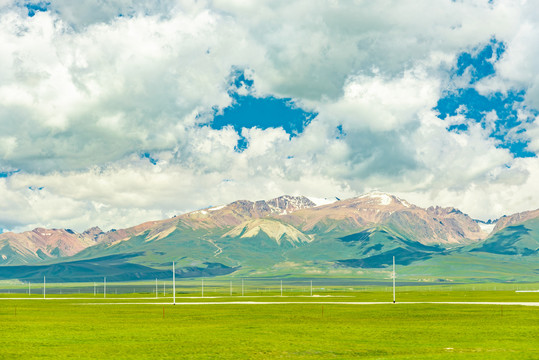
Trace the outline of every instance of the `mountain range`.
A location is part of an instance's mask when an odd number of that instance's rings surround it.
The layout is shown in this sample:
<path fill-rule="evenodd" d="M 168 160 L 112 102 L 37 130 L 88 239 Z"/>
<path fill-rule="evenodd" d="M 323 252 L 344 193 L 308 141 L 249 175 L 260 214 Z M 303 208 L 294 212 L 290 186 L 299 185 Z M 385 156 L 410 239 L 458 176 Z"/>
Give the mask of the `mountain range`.
<path fill-rule="evenodd" d="M 473 219 L 459 210 L 451 207 L 437 207 L 421 208 L 391 194 L 374 192 L 350 199 L 318 199 L 301 196 L 283 196 L 270 200 L 251 201 L 241 200 L 224 205 L 191 212 L 160 221 L 151 221 L 126 229 L 103 231 L 97 227 L 78 233 L 68 229 L 36 229 L 18 234 L 9 232 L 0 234 L 0 279 L 34 280 L 45 275 L 53 281 L 94 281 L 106 274 L 111 281 L 170 277 L 170 262 L 176 261 L 178 275 L 186 277 L 248 274 L 260 276 L 316 274 L 320 276 L 360 274 L 367 276 L 385 276 L 394 255 L 403 275 L 417 279 L 432 276 L 438 279 L 453 278 L 492 278 L 506 280 L 534 278 L 539 270 L 539 209 L 507 216 L 485 223 Z"/>

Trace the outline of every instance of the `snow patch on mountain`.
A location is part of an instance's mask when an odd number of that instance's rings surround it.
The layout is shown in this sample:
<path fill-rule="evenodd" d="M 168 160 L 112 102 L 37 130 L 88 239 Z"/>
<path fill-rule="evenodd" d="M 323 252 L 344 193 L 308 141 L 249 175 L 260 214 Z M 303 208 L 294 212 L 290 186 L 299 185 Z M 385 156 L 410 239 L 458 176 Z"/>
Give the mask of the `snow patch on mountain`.
<path fill-rule="evenodd" d="M 223 209 L 226 205 L 220 205 L 222 206 L 218 206 L 207 209 L 209 211 L 215 211 Z"/>
<path fill-rule="evenodd" d="M 361 198 L 368 198 L 377 200 L 380 206 L 381 205 L 386 206 L 391 204 L 392 202 L 392 197 L 389 195 L 385 193 L 379 192 L 371 192 L 358 197 Z"/>
<path fill-rule="evenodd" d="M 340 201 L 340 199 L 336 197 L 323 198 L 311 197 L 307 197 L 308 199 L 318 206 L 326 205 L 331 204 L 337 201 Z"/>
<path fill-rule="evenodd" d="M 476 219 L 473 219 L 475 223 L 476 222 L 478 224 L 482 231 L 488 234 L 492 233 L 496 226 L 498 219 L 485 221 L 480 220 Z"/>
<path fill-rule="evenodd" d="M 496 223 L 487 224 L 487 223 L 482 222 L 478 222 L 478 224 L 482 231 L 489 234 L 493 231 L 495 226 L 496 226 Z"/>
<path fill-rule="evenodd" d="M 408 208 L 411 207 L 411 204 L 409 203 L 405 200 L 398 198 L 402 205 Z"/>

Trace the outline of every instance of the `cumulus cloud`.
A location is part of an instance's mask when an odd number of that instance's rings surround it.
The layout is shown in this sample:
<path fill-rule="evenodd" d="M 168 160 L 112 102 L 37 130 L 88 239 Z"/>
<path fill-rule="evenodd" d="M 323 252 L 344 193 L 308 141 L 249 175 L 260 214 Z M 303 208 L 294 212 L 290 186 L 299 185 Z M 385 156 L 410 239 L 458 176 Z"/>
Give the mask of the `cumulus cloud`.
<path fill-rule="evenodd" d="M 9 148 L 1 155 L 13 166 L 28 171 L 46 171 L 83 168 L 113 161 L 138 150 L 171 150 L 186 139 L 182 139 L 183 127 L 193 125 L 197 113 L 213 107 L 224 107 L 230 103 L 226 81 L 232 64 L 241 63 L 249 58 L 228 50 L 236 38 L 242 36 L 233 27 L 219 23 L 228 21 L 214 13 L 202 11 L 195 15 L 179 13 L 173 18 L 165 19 L 151 17 L 119 18 L 108 24 L 97 23 L 77 33 L 56 14 L 41 12 L 30 18 L 19 13 L 9 12 L 1 17 L 0 37 L 6 46 L 0 77 L 4 79 L 0 91 L 4 96 L 0 117 L 2 134 L 17 134 L 16 149 Z"/>
<path fill-rule="evenodd" d="M 444 92 L 459 84 L 450 75 L 459 53 L 479 49 L 496 37 L 507 49 L 495 66 L 495 74 L 473 85 L 484 95 L 512 90 L 525 91 L 525 102 L 520 110 L 534 120 L 534 109 L 539 108 L 538 27 L 535 2 L 441 1 L 355 2 L 311 1 L 151 1 L 111 0 L 99 2 L 55 0 L 31 16 L 20 1 L 0 1 L 0 172 L 7 175 L 0 178 L 0 228 L 21 230 L 37 226 L 84 228 L 94 225 L 117 228 L 243 198 L 256 199 L 288 194 L 349 197 L 373 189 L 394 192 L 421 205 L 454 205 L 476 217 L 492 217 L 536 207 L 537 158 L 516 159 L 490 137 L 488 129 L 472 122 L 466 133 L 447 132 L 448 125 L 467 122 L 464 112 L 442 122 L 433 109 Z M 292 137 L 281 128 L 233 127 L 211 128 L 212 117 L 234 102 L 230 89 L 231 73 L 242 68 L 254 82 L 251 95 L 293 99 L 296 105 L 318 114 L 302 132 Z M 529 139 L 528 149 L 539 152 L 537 121 L 528 121 L 511 136 Z M 488 128 L 497 122 L 496 114 L 486 114 Z M 249 145 L 242 153 L 236 147 L 242 137 Z"/>

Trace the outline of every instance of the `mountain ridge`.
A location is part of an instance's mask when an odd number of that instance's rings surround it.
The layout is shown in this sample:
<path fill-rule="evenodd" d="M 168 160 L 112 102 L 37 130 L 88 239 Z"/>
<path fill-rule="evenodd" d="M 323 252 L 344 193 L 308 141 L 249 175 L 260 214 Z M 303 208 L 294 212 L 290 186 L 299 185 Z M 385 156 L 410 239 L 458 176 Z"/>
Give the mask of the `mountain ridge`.
<path fill-rule="evenodd" d="M 499 231 L 508 226 L 513 225 L 524 222 L 531 219 L 539 218 L 539 209 L 535 209 L 517 213 L 510 215 L 505 215 L 500 218 L 496 220 L 496 224 L 493 230 L 493 233 Z"/>
<path fill-rule="evenodd" d="M 384 267 L 392 256 L 397 256 L 397 264 L 404 266 L 427 261 L 434 258 L 442 260 L 454 251 L 467 248 L 470 254 L 493 254 L 498 257 L 516 254 L 536 255 L 535 234 L 537 227 L 532 226 L 529 231 L 513 231 L 497 239 L 481 229 L 477 222 L 459 210 L 451 207 L 434 206 L 424 209 L 390 194 L 373 192 L 349 199 L 326 199 L 316 202 L 305 196 L 283 196 L 269 200 L 250 201 L 240 200 L 224 205 L 194 211 L 166 219 L 146 222 L 129 228 L 105 232 L 96 226 L 79 234 L 69 230 L 54 230 L 56 236 L 47 235 L 47 229 L 41 229 L 36 232 L 50 241 L 44 243 L 22 235 L 10 233 L 0 234 L 0 265 L 43 264 L 48 267 L 66 261 L 72 270 L 87 260 L 112 256 L 144 267 L 133 267 L 137 273 L 149 275 L 175 260 L 184 274 L 214 274 L 261 269 L 268 271 L 291 263 L 332 268 Z M 507 241 L 507 236 L 524 236 L 522 240 Z M 531 217 L 531 214 L 510 219 L 516 220 Z M 505 250 L 504 246 L 517 248 L 522 250 Z M 9 267 L 0 267 L 0 271 L 7 271 Z M 108 269 L 118 268 L 108 263 Z M 31 247 L 27 242 L 38 241 Z M 121 257 L 126 254 L 137 254 L 129 257 Z M 82 269 L 79 276 L 85 276 Z M 70 246 L 69 241 L 77 242 Z M 62 280 L 70 275 L 64 274 Z"/>

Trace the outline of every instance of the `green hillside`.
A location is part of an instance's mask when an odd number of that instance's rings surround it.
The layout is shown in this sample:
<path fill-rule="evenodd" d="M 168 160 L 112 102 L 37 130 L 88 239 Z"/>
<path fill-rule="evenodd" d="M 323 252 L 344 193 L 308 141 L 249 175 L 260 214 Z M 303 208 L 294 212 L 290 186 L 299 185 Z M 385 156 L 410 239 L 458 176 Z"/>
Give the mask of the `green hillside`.
<path fill-rule="evenodd" d="M 497 232 L 484 241 L 483 243 L 471 249 L 472 252 L 481 252 L 504 255 L 514 255 L 526 257 L 527 256 L 539 255 L 539 219 L 532 219 L 517 225 L 509 226 Z"/>

